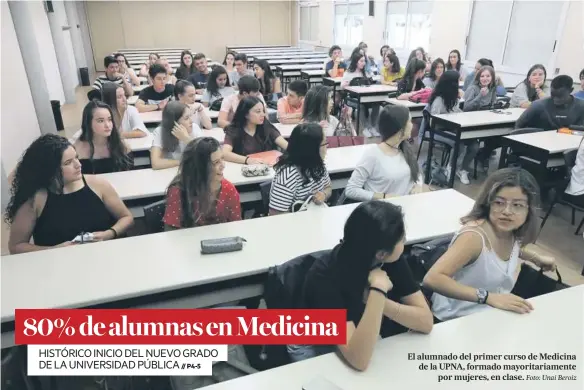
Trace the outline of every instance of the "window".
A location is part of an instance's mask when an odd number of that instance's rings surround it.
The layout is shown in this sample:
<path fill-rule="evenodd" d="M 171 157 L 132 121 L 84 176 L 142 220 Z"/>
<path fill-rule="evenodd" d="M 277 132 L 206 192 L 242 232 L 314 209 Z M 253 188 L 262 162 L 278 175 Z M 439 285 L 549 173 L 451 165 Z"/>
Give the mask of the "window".
<path fill-rule="evenodd" d="M 553 55 L 566 12 L 567 2 L 550 0 L 544 1 L 474 1 L 467 39 L 466 60 L 475 61 L 481 58 L 490 58 L 497 68 L 501 66 L 513 72 L 523 73 L 534 64 L 539 63 L 552 68 Z M 548 68 L 548 75 L 552 71 Z"/>
<path fill-rule="evenodd" d="M 363 30 L 365 7 L 365 3 L 363 2 L 344 1 L 335 3 L 334 36 L 335 44 L 355 47 L 363 40 Z"/>
<path fill-rule="evenodd" d="M 410 51 L 418 47 L 422 47 L 429 52 L 431 27 L 431 17 L 433 5 L 433 0 L 390 0 L 387 2 L 386 19 L 386 27 L 384 35 L 385 41 L 391 48 L 403 54 L 409 54 Z"/>
<path fill-rule="evenodd" d="M 300 29 L 299 36 L 301 41 L 305 41 L 314 42 L 318 41 L 318 17 L 319 9 L 318 4 L 314 3 L 301 2 L 299 5 L 299 16 L 300 24 L 299 22 Z"/>

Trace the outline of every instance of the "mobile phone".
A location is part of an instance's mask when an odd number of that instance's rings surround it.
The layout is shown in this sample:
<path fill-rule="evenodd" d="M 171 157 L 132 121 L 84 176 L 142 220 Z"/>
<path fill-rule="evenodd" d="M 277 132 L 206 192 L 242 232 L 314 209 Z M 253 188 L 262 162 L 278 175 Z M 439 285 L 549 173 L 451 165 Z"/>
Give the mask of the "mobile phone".
<path fill-rule="evenodd" d="M 311 381 L 307 384 L 303 385 L 302 390 L 343 390 L 343 389 L 333 383 L 322 377 L 316 377 Z"/>

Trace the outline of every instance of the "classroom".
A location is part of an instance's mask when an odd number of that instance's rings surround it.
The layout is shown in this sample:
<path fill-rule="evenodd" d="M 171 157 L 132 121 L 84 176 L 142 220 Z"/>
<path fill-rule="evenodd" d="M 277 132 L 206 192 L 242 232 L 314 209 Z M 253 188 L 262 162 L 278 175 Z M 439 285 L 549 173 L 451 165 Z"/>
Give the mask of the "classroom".
<path fill-rule="evenodd" d="M 2 389 L 179 390 L 291 389 L 318 390 L 385 389 L 391 387 L 457 388 L 470 383 L 484 389 L 582 389 L 584 371 L 562 372 L 570 382 L 543 368 L 498 369 L 501 379 L 489 382 L 487 369 L 448 369 L 447 361 L 433 372 L 422 369 L 424 356 L 468 355 L 468 365 L 495 364 L 489 356 L 516 356 L 504 364 L 555 364 L 555 354 L 574 356 L 580 369 L 584 364 L 584 115 L 584 2 L 566 0 L 337 0 L 45 1 L 2 1 L 1 183 L 3 220 L 1 233 Z M 15 344 L 15 309 L 346 309 L 347 343 L 343 345 L 229 345 L 228 361 L 213 364 L 213 376 L 28 376 L 25 346 Z M 516 360 L 533 353 L 541 357 L 537 362 Z"/>

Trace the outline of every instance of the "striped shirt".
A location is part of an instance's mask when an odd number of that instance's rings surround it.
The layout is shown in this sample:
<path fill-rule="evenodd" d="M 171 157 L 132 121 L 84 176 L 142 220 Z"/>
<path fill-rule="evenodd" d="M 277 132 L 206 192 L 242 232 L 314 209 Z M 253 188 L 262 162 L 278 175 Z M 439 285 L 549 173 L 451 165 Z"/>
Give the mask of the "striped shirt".
<path fill-rule="evenodd" d="M 292 205 L 298 201 L 305 201 L 309 196 L 321 191 L 331 184 L 330 178 L 328 172 L 322 177 L 316 181 L 310 177 L 307 183 L 297 166 L 285 166 L 277 171 L 273 180 L 270 192 L 269 208 L 277 211 L 284 212 L 290 211 Z"/>
<path fill-rule="evenodd" d="M 117 78 L 113 80 L 109 79 L 106 75 L 99 75 L 94 82 L 93 87 L 95 89 L 101 91 L 103 84 L 110 82 L 114 83 L 122 87 L 123 87 L 123 78 L 121 77 Z"/>

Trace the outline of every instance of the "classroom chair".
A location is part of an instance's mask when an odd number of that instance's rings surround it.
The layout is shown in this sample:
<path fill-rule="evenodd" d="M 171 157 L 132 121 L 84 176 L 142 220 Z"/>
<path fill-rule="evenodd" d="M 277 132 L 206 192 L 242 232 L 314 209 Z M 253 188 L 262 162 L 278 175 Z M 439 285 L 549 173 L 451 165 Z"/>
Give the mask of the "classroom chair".
<path fill-rule="evenodd" d="M 431 116 L 426 106 L 422 112 L 423 116 L 423 120 L 420 129 L 422 133 L 420 137 L 420 143 L 417 155 L 417 159 L 418 161 L 424 141 L 430 141 L 430 137 L 426 136 L 426 132 L 434 131 L 433 130 L 430 124 L 431 124 Z M 450 156 L 452 148 L 448 143 L 435 139 L 434 142 L 434 147 L 438 147 L 442 150 L 441 165 L 444 166 L 447 164 L 450 159 Z M 475 169 L 476 172 L 476 166 Z"/>
<path fill-rule="evenodd" d="M 149 233 L 156 233 L 164 231 L 164 224 L 163 219 L 165 211 L 166 205 L 166 201 L 165 199 L 146 206 L 143 208 L 146 225 Z"/>
<path fill-rule="evenodd" d="M 87 93 L 87 97 L 89 101 L 96 100 L 101 100 L 101 91 L 96 89 L 92 89 Z"/>

